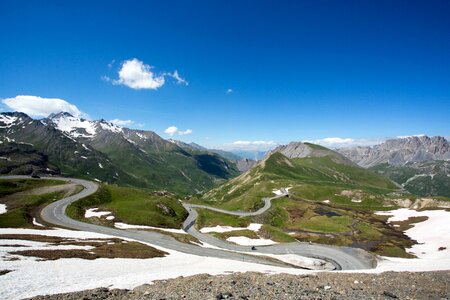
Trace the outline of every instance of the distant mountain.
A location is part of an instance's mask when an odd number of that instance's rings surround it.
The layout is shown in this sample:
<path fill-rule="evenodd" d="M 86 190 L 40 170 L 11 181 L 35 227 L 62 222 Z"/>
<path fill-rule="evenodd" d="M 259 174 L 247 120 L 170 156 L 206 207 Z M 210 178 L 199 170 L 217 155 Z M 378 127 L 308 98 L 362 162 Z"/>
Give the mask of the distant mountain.
<path fill-rule="evenodd" d="M 211 188 L 218 182 L 239 174 L 235 164 L 216 154 L 205 151 L 188 149 L 179 146 L 175 143 L 161 138 L 155 132 L 130 129 L 120 127 L 104 120 L 92 121 L 75 117 L 67 113 L 53 114 L 42 120 L 34 120 L 22 113 L 0 113 L 0 138 L 3 142 L 2 146 L 10 142 L 27 143 L 37 150 L 48 156 L 49 162 L 58 167 L 64 175 L 81 177 L 126 185 L 156 189 L 166 189 L 183 193 L 189 193 Z"/>
<path fill-rule="evenodd" d="M 363 167 L 372 167 L 384 163 L 395 166 L 402 165 L 408 162 L 420 162 L 432 160 L 450 160 L 449 142 L 444 137 L 438 136 L 433 137 L 423 136 L 413 136 L 411 137 L 390 139 L 381 144 L 369 147 L 362 147 L 344 148 L 338 149 L 338 152 L 345 156 L 359 165 Z"/>
<path fill-rule="evenodd" d="M 263 159 L 267 154 L 270 151 L 253 151 L 235 150 L 231 150 L 233 151 L 228 151 L 242 158 L 246 158 L 258 161 L 259 160 Z"/>
<path fill-rule="evenodd" d="M 358 147 L 337 149 L 337 151 L 361 166 L 365 167 L 384 175 L 387 176 L 404 187 L 409 192 L 423 196 L 445 196 L 450 197 L 450 159 L 449 142 L 443 137 L 413 136 L 404 138 L 391 139 L 381 144 L 370 147 Z"/>
<path fill-rule="evenodd" d="M 279 146 L 270 152 L 270 154 L 278 152 L 289 158 L 297 158 L 320 157 L 325 157 L 327 156 L 337 163 L 345 164 L 350 165 L 355 165 L 352 161 L 337 152 L 327 148 L 319 145 L 309 143 L 297 142 L 292 142 L 287 145 L 283 145 Z"/>
<path fill-rule="evenodd" d="M 180 147 L 185 149 L 197 151 L 204 151 L 214 153 L 219 155 L 231 161 L 236 163 L 238 161 L 242 159 L 243 158 L 233 153 L 227 151 L 216 149 L 209 149 L 198 144 L 191 142 L 193 143 L 186 143 L 178 140 L 170 139 L 168 140 L 173 143 L 174 143 Z"/>
<path fill-rule="evenodd" d="M 247 171 L 254 167 L 258 162 L 255 160 L 250 159 L 246 158 L 244 159 L 240 159 L 242 160 L 237 161 L 237 167 L 240 172 L 242 172 L 242 173 Z"/>

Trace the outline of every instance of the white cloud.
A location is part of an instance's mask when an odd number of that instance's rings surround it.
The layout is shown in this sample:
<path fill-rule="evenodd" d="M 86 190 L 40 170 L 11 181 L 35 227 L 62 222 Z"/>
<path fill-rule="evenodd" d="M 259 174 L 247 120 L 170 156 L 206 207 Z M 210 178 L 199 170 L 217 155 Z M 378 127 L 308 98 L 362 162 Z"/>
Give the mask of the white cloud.
<path fill-rule="evenodd" d="M 65 100 L 56 98 L 43 98 L 38 96 L 24 95 L 19 95 L 13 98 L 6 98 L 2 100 L 2 103 L 6 105 L 9 108 L 15 111 L 23 112 L 33 117 L 46 117 L 52 113 L 67 112 L 77 117 L 86 117 L 86 115 L 82 112 L 74 105 L 70 103 Z"/>
<path fill-rule="evenodd" d="M 397 138 L 402 138 L 417 137 L 422 137 L 426 135 L 424 134 L 415 134 L 417 135 L 402 136 L 397 136 Z"/>
<path fill-rule="evenodd" d="M 327 138 L 311 140 L 305 140 L 302 142 L 308 142 L 310 143 L 317 144 L 330 148 L 355 147 L 353 146 L 370 146 L 374 145 L 379 144 L 385 141 L 385 139 L 357 139 L 349 138 L 331 137 L 327 137 Z"/>
<path fill-rule="evenodd" d="M 167 75 L 173 77 L 177 82 L 177 84 L 179 84 L 183 85 L 188 86 L 189 84 L 185 79 L 180 76 L 177 70 L 176 70 L 172 73 L 167 73 Z"/>
<path fill-rule="evenodd" d="M 228 88 L 226 92 L 227 95 L 233 93 L 233 89 L 229 88 Z"/>
<path fill-rule="evenodd" d="M 277 143 L 273 141 L 265 141 L 261 140 L 257 141 L 247 141 L 239 140 L 231 143 L 225 144 L 218 147 L 219 148 L 225 150 L 234 151 L 232 150 L 251 151 L 267 151 L 272 149 L 279 145 Z"/>
<path fill-rule="evenodd" d="M 152 71 L 153 67 L 135 58 L 123 62 L 118 72 L 118 79 L 114 80 L 107 76 L 102 76 L 101 79 L 107 82 L 111 82 L 116 85 L 123 85 L 135 89 L 147 89 L 156 90 L 161 87 L 166 83 L 166 77 L 168 76 L 174 78 L 177 84 L 188 86 L 189 84 L 185 78 L 181 77 L 178 71 L 168 72 L 157 74 Z M 114 61 L 107 65 L 109 69 L 113 68 Z"/>
<path fill-rule="evenodd" d="M 134 124 L 134 121 L 130 120 L 124 120 L 116 119 L 112 119 L 114 120 L 110 120 L 109 122 L 119 126 L 129 126 Z"/>
<path fill-rule="evenodd" d="M 192 133 L 193 131 L 191 129 L 183 130 L 185 131 L 180 130 L 175 126 L 169 126 L 164 132 L 167 134 L 171 136 L 176 135 L 187 135 Z"/>
<path fill-rule="evenodd" d="M 128 60 L 123 63 L 119 71 L 119 79 L 113 81 L 114 84 L 118 84 L 127 86 L 133 89 L 150 89 L 155 90 L 159 88 L 165 84 L 165 80 L 164 75 L 156 75 L 151 71 L 152 67 L 147 65 L 135 58 L 134 59 Z"/>

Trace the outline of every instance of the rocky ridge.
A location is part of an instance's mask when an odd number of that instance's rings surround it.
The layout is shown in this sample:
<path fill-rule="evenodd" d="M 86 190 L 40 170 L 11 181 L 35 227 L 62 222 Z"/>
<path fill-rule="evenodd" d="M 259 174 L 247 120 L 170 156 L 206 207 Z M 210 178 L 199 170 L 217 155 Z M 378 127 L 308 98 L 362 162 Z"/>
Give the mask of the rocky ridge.
<path fill-rule="evenodd" d="M 383 143 L 374 146 L 345 148 L 338 149 L 337 151 L 359 165 L 366 168 L 375 166 L 383 163 L 387 163 L 395 166 L 402 165 L 408 162 L 420 162 L 432 160 L 450 160 L 449 142 L 444 137 L 440 136 L 429 137 L 425 135 L 391 139 L 388 140 Z"/>

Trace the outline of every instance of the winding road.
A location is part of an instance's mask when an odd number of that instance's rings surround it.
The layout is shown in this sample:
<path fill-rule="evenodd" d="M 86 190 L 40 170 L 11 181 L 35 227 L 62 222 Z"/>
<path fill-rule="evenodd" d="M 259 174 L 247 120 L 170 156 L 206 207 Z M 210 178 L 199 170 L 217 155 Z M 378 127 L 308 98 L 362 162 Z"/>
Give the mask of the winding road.
<path fill-rule="evenodd" d="M 221 249 L 200 247 L 196 245 L 179 242 L 170 236 L 155 231 L 123 230 L 86 223 L 69 218 L 65 213 L 67 206 L 80 199 L 95 193 L 99 187 L 96 183 L 80 179 L 57 177 L 50 177 L 54 179 L 74 183 L 85 187 L 81 192 L 54 202 L 45 207 L 41 212 L 41 216 L 44 221 L 64 228 L 93 232 L 131 239 L 151 244 L 172 250 L 195 255 L 221 258 L 278 266 L 287 267 L 287 265 L 281 262 L 243 253 L 250 251 L 249 247 L 235 245 L 201 233 L 196 230 L 194 224 L 198 215 L 195 208 L 201 208 L 239 216 L 253 216 L 262 213 L 271 207 L 271 200 L 285 196 L 285 194 L 270 198 L 264 198 L 264 207 L 255 212 L 231 212 L 206 206 L 190 204 L 183 204 L 190 214 L 182 226 L 184 230 L 201 241 Z M 372 255 L 361 249 L 295 242 L 296 243 L 279 244 L 260 247 L 251 253 L 280 255 L 284 254 L 295 254 L 307 257 L 321 259 L 331 263 L 339 270 L 353 270 L 374 268 L 376 261 Z M 29 176 L 2 176 L 3 179 L 31 178 Z"/>

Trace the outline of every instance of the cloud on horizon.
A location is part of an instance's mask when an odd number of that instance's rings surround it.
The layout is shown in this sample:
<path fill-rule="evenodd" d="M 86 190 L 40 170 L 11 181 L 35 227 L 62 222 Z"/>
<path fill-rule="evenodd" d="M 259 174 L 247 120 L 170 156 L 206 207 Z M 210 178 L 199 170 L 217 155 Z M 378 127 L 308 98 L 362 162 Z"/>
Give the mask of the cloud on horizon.
<path fill-rule="evenodd" d="M 218 148 L 229 151 L 267 151 L 272 149 L 279 145 L 279 144 L 273 141 L 265 141 L 261 140 L 257 141 L 247 141 L 239 140 L 231 143 L 225 144 L 218 147 Z"/>
<path fill-rule="evenodd" d="M 171 136 L 178 135 L 187 135 L 192 133 L 193 131 L 191 129 L 187 129 L 183 131 L 178 129 L 176 126 L 169 126 L 164 132 L 167 134 Z"/>
<path fill-rule="evenodd" d="M 353 147 L 356 146 L 372 146 L 383 142 L 387 139 L 358 139 L 348 138 L 332 137 L 328 137 L 326 138 L 311 140 L 305 140 L 302 142 L 307 142 L 324 146 L 324 147 L 333 148 Z"/>
<path fill-rule="evenodd" d="M 118 118 L 111 120 L 108 122 L 115 124 L 115 125 L 123 127 L 124 126 L 130 126 L 134 124 L 135 122 L 131 120 L 125 120 L 117 119 Z"/>
<path fill-rule="evenodd" d="M 57 98 L 45 98 L 37 96 L 27 95 L 18 95 L 13 98 L 8 98 L 2 99 L 2 103 L 12 110 L 22 112 L 32 117 L 47 117 L 52 113 L 67 112 L 77 117 L 87 117 L 87 115 L 78 109 L 76 105 L 72 104 L 65 100 Z"/>

